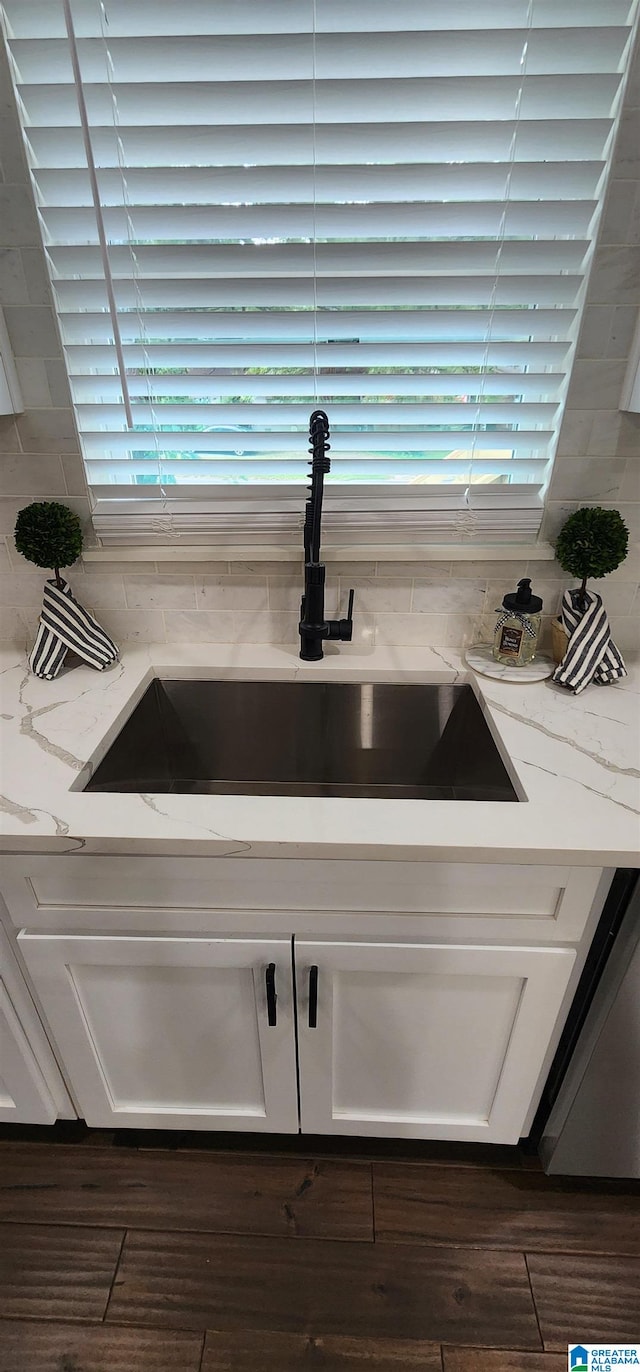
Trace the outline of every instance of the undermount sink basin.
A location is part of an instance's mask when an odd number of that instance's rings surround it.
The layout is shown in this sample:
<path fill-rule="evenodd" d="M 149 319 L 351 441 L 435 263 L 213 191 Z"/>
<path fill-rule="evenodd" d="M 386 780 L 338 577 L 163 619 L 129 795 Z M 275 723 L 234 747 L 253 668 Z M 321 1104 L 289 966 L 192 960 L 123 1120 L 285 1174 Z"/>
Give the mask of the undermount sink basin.
<path fill-rule="evenodd" d="M 471 686 L 465 685 L 185 680 L 155 680 L 148 688 L 84 789 L 105 792 L 234 794 L 493 801 L 519 800 Z"/>

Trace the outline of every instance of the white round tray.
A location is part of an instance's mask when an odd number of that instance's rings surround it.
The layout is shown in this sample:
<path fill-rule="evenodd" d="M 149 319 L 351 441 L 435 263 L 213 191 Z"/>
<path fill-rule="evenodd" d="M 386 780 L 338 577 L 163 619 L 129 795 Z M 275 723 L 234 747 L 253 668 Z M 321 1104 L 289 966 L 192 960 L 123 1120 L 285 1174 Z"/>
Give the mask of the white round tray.
<path fill-rule="evenodd" d="M 466 650 L 465 657 L 467 664 L 475 671 L 486 676 L 510 682 L 519 683 L 542 681 L 548 678 L 554 673 L 556 663 L 546 654 L 538 654 L 531 663 L 521 666 L 509 665 L 498 662 L 493 658 L 491 645 L 477 643 Z"/>

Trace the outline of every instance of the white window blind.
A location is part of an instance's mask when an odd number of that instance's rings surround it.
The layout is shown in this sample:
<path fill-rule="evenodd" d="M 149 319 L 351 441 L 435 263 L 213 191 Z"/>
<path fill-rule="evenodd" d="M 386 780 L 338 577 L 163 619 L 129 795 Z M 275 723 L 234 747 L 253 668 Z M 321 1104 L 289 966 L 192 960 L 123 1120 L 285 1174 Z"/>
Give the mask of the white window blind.
<path fill-rule="evenodd" d="M 195 521 L 216 494 L 229 512 L 243 494 L 275 519 L 305 479 L 308 414 L 319 404 L 330 413 L 333 483 L 352 503 L 366 491 L 372 523 L 392 500 L 408 522 L 421 509 L 475 508 L 496 526 L 535 528 L 541 487 L 554 446 L 619 103 L 635 8 L 625 0 L 347 0 L 72 0 L 71 9 L 100 205 L 96 213 L 62 0 L 5 0 L 5 24 L 88 474 L 102 510 L 128 510 L 141 530 L 145 513 L 171 497 Z M 99 242 L 100 216 L 107 246 L 106 261 Z M 117 313 L 109 309 L 109 276 Z"/>

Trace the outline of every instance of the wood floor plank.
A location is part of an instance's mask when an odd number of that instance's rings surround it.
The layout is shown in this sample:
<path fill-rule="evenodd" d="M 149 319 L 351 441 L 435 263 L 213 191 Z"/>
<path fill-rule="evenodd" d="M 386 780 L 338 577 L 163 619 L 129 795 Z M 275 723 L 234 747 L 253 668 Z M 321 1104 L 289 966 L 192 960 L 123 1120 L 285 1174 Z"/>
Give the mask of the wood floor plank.
<path fill-rule="evenodd" d="M 542 1172 L 438 1167 L 425 1168 L 377 1163 L 373 1164 L 376 1236 L 387 1241 L 452 1246 L 458 1244 L 489 1248 L 552 1252 L 599 1253 L 635 1256 L 640 1252 L 640 1188 L 633 1184 L 593 1183 L 548 1177 Z"/>
<path fill-rule="evenodd" d="M 105 1311 L 122 1244 L 123 1231 L 35 1225 L 0 1224 L 0 1316 L 19 1318 L 101 1319 Z"/>
<path fill-rule="evenodd" d="M 378 1244 L 346 1243 L 301 1239 L 294 1244 L 287 1240 L 228 1236 L 138 1233 L 128 1233 L 106 1317 L 116 1322 L 191 1329 L 248 1330 L 267 1329 L 289 1333 L 418 1339 L 510 1347 L 541 1348 L 523 1255 Z"/>
<path fill-rule="evenodd" d="M 201 1335 L 183 1332 L 140 1330 L 101 1325 L 89 1326 L 44 1322 L 0 1321 L 0 1372 L 135 1372 L 189 1372 L 199 1372 L 203 1341 Z"/>
<path fill-rule="evenodd" d="M 367 1240 L 374 1238 L 370 1164 L 329 1160 L 318 1162 L 303 1158 L 246 1157 L 200 1153 L 155 1152 L 113 1149 L 79 1149 L 69 1145 L 0 1147 L 0 1219 L 169 1230 L 173 1229 Z"/>
<path fill-rule="evenodd" d="M 306 1372 L 310 1369 L 320 1372 L 442 1372 L 440 1344 L 400 1339 L 395 1340 L 286 1334 L 261 1330 L 248 1332 L 208 1331 L 201 1372 Z M 4 1371 L 0 1362 L 0 1372 Z"/>
<path fill-rule="evenodd" d="M 566 1349 L 567 1343 L 599 1344 L 637 1342 L 640 1332 L 640 1258 L 568 1257 L 534 1254 L 527 1257 L 530 1277 L 545 1349 Z"/>
<path fill-rule="evenodd" d="M 518 1351 L 517 1350 L 475 1349 L 452 1347 L 446 1345 L 442 1347 L 443 1372 L 567 1372 L 567 1353 L 562 1354 Z"/>

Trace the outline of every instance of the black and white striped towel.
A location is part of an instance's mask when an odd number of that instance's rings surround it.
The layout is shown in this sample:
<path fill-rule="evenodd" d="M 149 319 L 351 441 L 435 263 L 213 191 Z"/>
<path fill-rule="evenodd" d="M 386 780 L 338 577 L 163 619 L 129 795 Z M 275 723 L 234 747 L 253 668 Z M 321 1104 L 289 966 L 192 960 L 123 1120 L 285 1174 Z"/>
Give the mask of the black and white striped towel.
<path fill-rule="evenodd" d="M 623 659 L 612 639 L 607 615 L 600 594 L 588 591 L 584 592 L 587 608 L 583 612 L 579 602 L 583 599 L 579 590 L 565 590 L 562 601 L 562 620 L 569 637 L 567 650 L 562 662 L 554 672 L 553 680 L 579 694 L 591 681 L 605 685 L 627 675 Z"/>
<path fill-rule="evenodd" d="M 36 676 L 51 680 L 59 674 L 69 649 L 91 666 L 102 670 L 118 659 L 118 650 L 108 635 L 86 610 L 75 601 L 68 581 L 61 578 L 61 587 L 52 580 L 45 581 L 43 604 L 35 643 L 29 659 L 29 666 Z"/>

